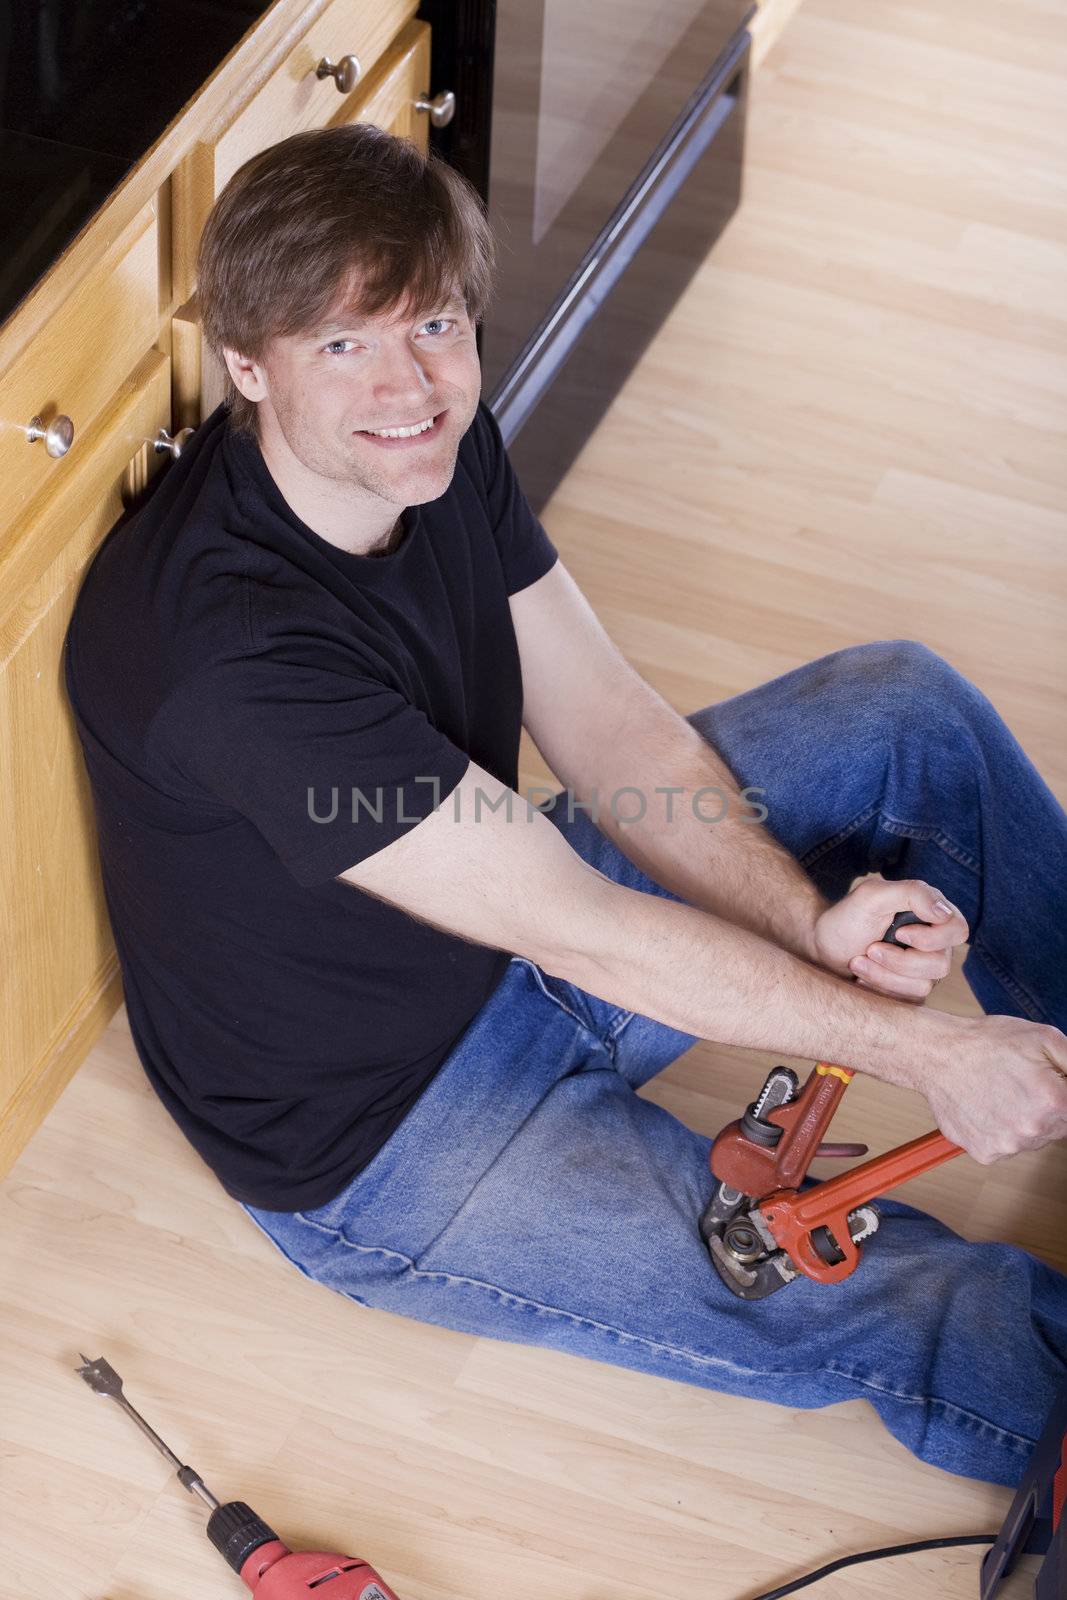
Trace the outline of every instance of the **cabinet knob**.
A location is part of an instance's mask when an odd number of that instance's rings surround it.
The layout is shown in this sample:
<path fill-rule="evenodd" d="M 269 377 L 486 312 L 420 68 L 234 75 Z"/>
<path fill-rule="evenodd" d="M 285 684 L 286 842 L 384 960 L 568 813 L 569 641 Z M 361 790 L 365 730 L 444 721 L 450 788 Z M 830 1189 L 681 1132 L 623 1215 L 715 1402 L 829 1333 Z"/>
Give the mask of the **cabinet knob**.
<path fill-rule="evenodd" d="M 56 458 L 64 456 L 71 446 L 74 436 L 74 426 L 69 416 L 59 414 L 46 427 L 40 415 L 33 416 L 27 430 L 27 440 L 32 443 L 41 438 L 45 440 L 46 452 L 52 457 Z"/>
<path fill-rule="evenodd" d="M 160 427 L 156 438 L 153 442 L 155 451 L 160 454 L 165 450 L 169 450 L 175 460 L 179 458 L 186 443 L 195 430 L 191 427 L 182 428 L 174 436 L 170 435 L 165 427 Z"/>
<path fill-rule="evenodd" d="M 363 74 L 361 65 L 356 55 L 346 54 L 335 64 L 326 56 L 319 62 L 316 69 L 316 76 L 320 79 L 332 76 L 340 93 L 349 94 Z"/>
<path fill-rule="evenodd" d="M 432 100 L 421 96 L 414 103 L 415 110 L 428 112 L 432 123 L 436 127 L 444 127 L 452 120 L 456 105 L 456 98 L 453 90 L 439 92 Z"/>

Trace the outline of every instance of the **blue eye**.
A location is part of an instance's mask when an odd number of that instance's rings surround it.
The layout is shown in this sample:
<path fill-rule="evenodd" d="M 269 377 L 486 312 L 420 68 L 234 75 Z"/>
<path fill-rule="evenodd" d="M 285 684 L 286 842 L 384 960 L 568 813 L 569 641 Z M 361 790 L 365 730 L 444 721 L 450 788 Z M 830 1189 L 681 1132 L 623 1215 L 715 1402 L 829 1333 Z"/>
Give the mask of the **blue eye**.
<path fill-rule="evenodd" d="M 436 340 L 441 339 L 447 336 L 447 332 L 457 326 L 456 319 L 442 317 L 431 319 L 421 326 L 425 329 L 437 327 L 442 331 L 438 333 L 430 333 L 429 338 Z M 323 347 L 323 352 L 330 356 L 347 353 L 336 348 L 354 342 L 340 337 L 331 341 Z"/>

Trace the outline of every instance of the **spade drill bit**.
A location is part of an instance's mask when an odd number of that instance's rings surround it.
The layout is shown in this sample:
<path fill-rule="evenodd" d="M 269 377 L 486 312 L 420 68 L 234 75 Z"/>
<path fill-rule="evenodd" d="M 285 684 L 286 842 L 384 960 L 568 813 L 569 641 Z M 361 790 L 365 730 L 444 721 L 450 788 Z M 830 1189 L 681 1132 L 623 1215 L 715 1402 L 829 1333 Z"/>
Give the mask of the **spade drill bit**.
<path fill-rule="evenodd" d="M 103 1357 L 92 1361 L 80 1352 L 82 1365 L 75 1370 L 95 1392 L 113 1400 L 127 1413 L 146 1436 L 176 1470 L 179 1482 L 191 1493 L 198 1495 L 212 1511 L 221 1504 L 206 1487 L 198 1473 L 189 1466 L 184 1465 L 129 1402 L 123 1393 L 122 1380 L 110 1364 Z"/>

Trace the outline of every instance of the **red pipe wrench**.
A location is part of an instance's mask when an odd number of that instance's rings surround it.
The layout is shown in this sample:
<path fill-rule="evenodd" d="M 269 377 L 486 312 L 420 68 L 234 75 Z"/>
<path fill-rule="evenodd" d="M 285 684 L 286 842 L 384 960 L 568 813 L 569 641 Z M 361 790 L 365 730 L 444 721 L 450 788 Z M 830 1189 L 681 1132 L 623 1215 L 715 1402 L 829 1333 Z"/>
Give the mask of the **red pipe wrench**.
<path fill-rule="evenodd" d="M 872 1198 L 960 1154 L 961 1149 L 935 1130 L 868 1161 L 835 1178 L 800 1189 L 853 1072 L 836 1064 L 817 1062 L 801 1090 L 796 1073 L 782 1065 L 771 1070 L 758 1097 L 739 1119 L 722 1130 L 712 1146 L 710 1165 L 717 1182 L 699 1225 L 720 1279 L 741 1299 L 761 1299 L 802 1275 L 821 1283 L 837 1283 L 853 1273 L 861 1258 L 860 1243 L 878 1229 L 878 1214 Z M 899 943 L 894 935 L 898 927 L 922 920 L 906 910 L 896 915 L 882 942 Z M 863 1154 L 865 1146 L 826 1147 L 822 1154 Z"/>

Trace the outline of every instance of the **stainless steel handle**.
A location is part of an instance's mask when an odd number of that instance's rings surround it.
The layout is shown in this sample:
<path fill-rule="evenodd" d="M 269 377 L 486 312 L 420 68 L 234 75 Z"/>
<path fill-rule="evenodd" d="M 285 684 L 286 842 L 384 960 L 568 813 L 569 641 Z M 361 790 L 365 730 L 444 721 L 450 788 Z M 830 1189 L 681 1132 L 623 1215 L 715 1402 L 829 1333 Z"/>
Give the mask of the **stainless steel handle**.
<path fill-rule="evenodd" d="M 165 427 L 161 427 L 153 444 L 156 452 L 161 453 L 165 450 L 169 450 L 175 460 L 179 458 L 186 443 L 195 430 L 191 427 L 182 428 L 174 436 L 170 435 Z"/>
<path fill-rule="evenodd" d="M 441 92 L 432 99 L 421 97 L 414 102 L 415 110 L 428 112 L 434 127 L 444 127 L 452 120 L 456 105 L 456 98 L 454 92 L 450 90 Z"/>
<path fill-rule="evenodd" d="M 316 66 L 316 76 L 320 79 L 333 76 L 339 92 L 349 94 L 363 74 L 361 64 L 355 55 L 347 54 L 336 63 L 332 63 L 328 57 L 324 57 Z"/>
<path fill-rule="evenodd" d="M 69 416 L 59 414 L 46 427 L 40 415 L 34 415 L 27 430 L 27 440 L 32 443 L 41 438 L 45 440 L 46 452 L 52 457 L 56 458 L 64 456 L 71 446 L 74 436 L 74 426 Z"/>

